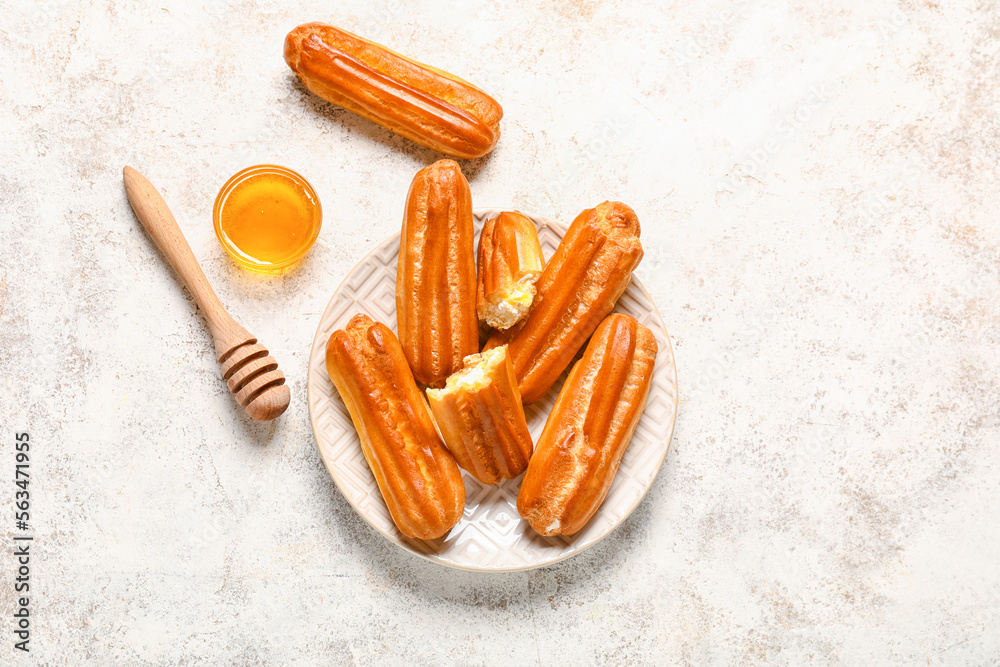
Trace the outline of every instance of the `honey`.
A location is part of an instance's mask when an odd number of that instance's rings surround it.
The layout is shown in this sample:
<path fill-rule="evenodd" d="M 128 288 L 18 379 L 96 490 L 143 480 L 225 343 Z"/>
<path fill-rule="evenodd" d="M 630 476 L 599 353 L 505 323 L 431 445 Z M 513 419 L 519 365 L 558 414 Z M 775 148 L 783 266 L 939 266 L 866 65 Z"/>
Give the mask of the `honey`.
<path fill-rule="evenodd" d="M 322 212 L 320 203 L 311 185 L 300 175 L 290 169 L 273 165 L 259 165 L 242 170 L 230 178 L 220 191 L 216 199 L 213 216 L 216 234 L 222 247 L 240 264 L 254 271 L 272 272 L 290 265 L 305 255 L 317 238 L 322 224 Z"/>

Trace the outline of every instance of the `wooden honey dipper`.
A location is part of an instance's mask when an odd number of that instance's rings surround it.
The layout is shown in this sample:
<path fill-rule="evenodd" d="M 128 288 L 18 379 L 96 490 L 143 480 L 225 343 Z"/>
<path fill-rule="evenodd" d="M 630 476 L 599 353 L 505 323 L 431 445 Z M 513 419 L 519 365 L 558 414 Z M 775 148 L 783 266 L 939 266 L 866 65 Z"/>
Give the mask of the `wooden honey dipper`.
<path fill-rule="evenodd" d="M 237 401 L 254 420 L 264 421 L 275 419 L 285 411 L 290 401 L 290 394 L 284 375 L 273 357 L 269 356 L 268 350 L 230 316 L 211 287 L 162 196 L 144 176 L 127 165 L 124 169 L 124 184 L 128 199 L 137 217 L 181 279 L 204 313 L 214 340 L 218 362 L 221 364 L 223 376 Z"/>

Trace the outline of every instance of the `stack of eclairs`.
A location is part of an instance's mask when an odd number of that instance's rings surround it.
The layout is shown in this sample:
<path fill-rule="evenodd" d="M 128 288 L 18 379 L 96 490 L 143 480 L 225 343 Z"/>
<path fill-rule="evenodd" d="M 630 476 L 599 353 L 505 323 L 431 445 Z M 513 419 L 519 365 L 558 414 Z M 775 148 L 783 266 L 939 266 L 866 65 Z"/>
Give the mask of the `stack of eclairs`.
<path fill-rule="evenodd" d="M 436 539 L 444 535 L 462 519 L 466 497 L 461 468 L 486 485 L 524 475 L 517 498 L 517 511 L 539 535 L 572 535 L 583 528 L 603 503 L 646 403 L 658 347 L 652 332 L 629 315 L 611 313 L 643 255 L 639 221 L 630 206 L 607 201 L 579 214 L 546 264 L 533 220 L 510 210 L 484 221 L 477 252 L 470 187 L 457 162 L 444 158 L 417 172 L 407 195 L 400 239 L 396 284 L 397 337 L 389 326 L 356 313 L 345 328 L 333 331 L 326 348 L 327 369 L 354 422 L 365 456 L 397 528 L 412 539 Z M 499 133 L 500 106 L 483 91 L 443 71 L 430 68 L 340 29 L 316 23 L 299 26 L 286 38 L 285 59 L 309 90 L 423 145 L 459 158 L 478 157 L 492 150 Z M 572 362 L 572 367 L 557 396 L 537 443 L 532 442 L 523 407 L 544 397 Z M 480 328 L 490 331 L 480 350 Z"/>
<path fill-rule="evenodd" d="M 460 467 L 486 485 L 524 474 L 517 501 L 518 513 L 541 535 L 570 535 L 582 529 L 605 498 L 644 407 L 658 347 L 651 331 L 626 314 L 610 314 L 642 256 L 639 222 L 631 208 L 619 202 L 605 202 L 578 215 L 550 260 L 544 263 L 534 222 L 518 212 L 504 212 L 485 222 L 476 254 L 470 188 L 457 163 L 442 159 L 418 172 L 408 192 L 400 240 L 396 284 L 397 337 L 389 327 L 361 313 L 330 337 L 326 350 L 328 372 L 349 410 L 360 437 L 362 448 L 396 525 L 407 536 L 428 540 L 444 535 L 460 520 L 466 502 Z M 532 444 L 523 407 L 543 397 L 586 344 L 586 349 L 565 380 L 537 443 Z M 492 331 L 484 347 L 479 351 L 481 321 Z"/>

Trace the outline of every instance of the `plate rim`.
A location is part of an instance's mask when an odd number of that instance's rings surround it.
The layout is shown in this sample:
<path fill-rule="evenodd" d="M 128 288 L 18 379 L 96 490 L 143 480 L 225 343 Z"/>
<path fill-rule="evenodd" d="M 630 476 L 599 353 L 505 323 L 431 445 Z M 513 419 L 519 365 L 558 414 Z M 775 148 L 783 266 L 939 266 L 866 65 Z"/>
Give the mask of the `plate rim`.
<path fill-rule="evenodd" d="M 323 327 L 323 318 L 356 268 L 364 263 L 386 243 L 399 235 L 399 231 L 385 237 L 374 245 L 372 249 L 351 266 L 333 291 L 320 315 L 311 346 L 307 367 L 306 401 L 315 446 L 327 472 L 341 496 L 364 521 L 368 526 L 397 547 L 424 560 L 443 566 L 466 571 L 493 573 L 526 571 L 554 565 L 580 554 L 601 542 L 621 526 L 639 506 L 649 492 L 658 476 L 672 444 L 680 403 L 676 357 L 670 336 L 661 314 L 652 295 L 642 282 L 632 273 L 630 282 L 635 284 L 645 295 L 652 306 L 653 313 L 661 325 L 672 362 L 672 381 L 675 397 L 670 422 L 670 431 L 661 455 L 656 462 L 650 482 L 613 527 L 595 540 L 579 548 L 540 562 L 510 567 L 489 567 L 455 563 L 418 550 L 385 531 L 368 518 L 341 487 L 320 447 L 317 424 L 311 397 L 314 390 L 312 369 L 314 356 L 317 352 Z M 474 217 L 486 218 L 497 215 L 501 212 L 516 210 L 537 223 L 541 222 L 560 231 L 563 237 L 570 227 L 549 217 L 514 208 L 491 207 L 474 207 L 472 212 Z"/>

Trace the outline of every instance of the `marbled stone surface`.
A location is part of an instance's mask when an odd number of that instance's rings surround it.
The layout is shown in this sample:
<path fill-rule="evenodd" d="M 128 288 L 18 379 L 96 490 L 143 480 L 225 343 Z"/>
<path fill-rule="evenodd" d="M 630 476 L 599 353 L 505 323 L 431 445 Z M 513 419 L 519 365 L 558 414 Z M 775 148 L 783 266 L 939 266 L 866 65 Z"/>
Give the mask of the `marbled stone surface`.
<path fill-rule="evenodd" d="M 697 0 L 630 2 L 295 2 L 220 0 L 164 3 L 6 0 L 0 10 L 0 454 L 3 506 L 11 508 L 15 430 L 32 434 L 32 659 L 39 664 L 711 664 L 984 665 L 1000 661 L 1000 385 L 1000 243 L 997 133 L 1000 5 L 994 2 Z M 491 157 L 464 163 L 476 204 L 517 207 L 564 221 L 606 198 L 626 201 L 641 217 L 646 256 L 637 273 L 654 295 L 675 343 L 682 401 L 674 442 L 652 491 L 629 520 L 591 551 L 545 570 L 490 576 L 443 569 L 393 547 L 359 518 L 335 489 L 317 454 L 306 408 L 306 359 L 319 315 L 340 279 L 374 243 L 398 230 L 408 180 L 438 156 L 317 99 L 296 82 L 280 56 L 284 33 L 308 20 L 328 20 L 467 78 L 493 93 L 504 106 L 503 136 Z M 289 377 L 294 399 L 285 417 L 266 427 L 249 422 L 222 384 L 204 322 L 128 208 L 120 176 L 125 163 L 141 169 L 161 190 L 225 305 L 270 347 Z M 317 245 L 301 264 L 277 277 L 249 274 L 225 256 L 212 231 L 211 208 L 217 189 L 238 169 L 262 161 L 288 165 L 310 178 L 324 204 L 325 224 Z M 1 608 L 13 609 L 12 511 L 3 520 Z M 19 661 L 8 622 L 0 624 L 0 662 Z"/>

